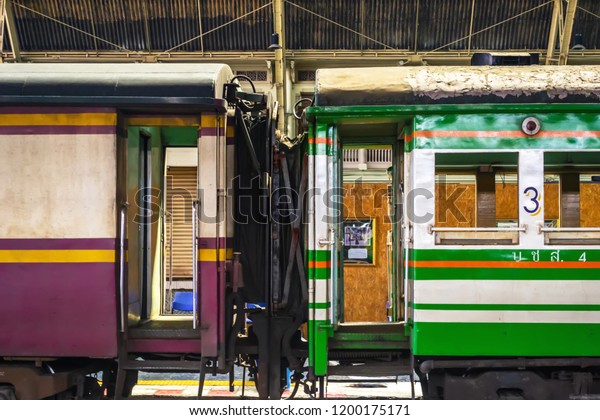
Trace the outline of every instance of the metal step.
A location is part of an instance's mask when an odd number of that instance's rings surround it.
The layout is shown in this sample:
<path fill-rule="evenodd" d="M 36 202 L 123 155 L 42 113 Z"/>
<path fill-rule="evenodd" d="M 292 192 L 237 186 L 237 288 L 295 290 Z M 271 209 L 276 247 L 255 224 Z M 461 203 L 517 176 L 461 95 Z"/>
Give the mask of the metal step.
<path fill-rule="evenodd" d="M 342 364 L 335 366 L 328 366 L 327 371 L 329 376 L 349 376 L 372 377 L 398 376 L 409 375 L 412 373 L 407 361 L 401 361 L 387 362 L 370 362 L 362 364 Z"/>
<path fill-rule="evenodd" d="M 148 372 L 170 372 L 174 371 L 181 372 L 191 372 L 198 373 L 202 367 L 202 363 L 200 360 L 196 361 L 168 360 L 132 360 L 124 363 L 121 368 L 125 370 L 132 370 Z"/>

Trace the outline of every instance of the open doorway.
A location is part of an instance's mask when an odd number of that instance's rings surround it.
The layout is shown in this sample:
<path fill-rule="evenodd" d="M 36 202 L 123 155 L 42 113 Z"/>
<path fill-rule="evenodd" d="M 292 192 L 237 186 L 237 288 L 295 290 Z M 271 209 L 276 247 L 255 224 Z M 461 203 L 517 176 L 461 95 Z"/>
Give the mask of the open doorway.
<path fill-rule="evenodd" d="M 195 126 L 178 126 L 128 125 L 127 172 L 126 182 L 130 206 L 127 231 L 127 278 L 130 338 L 144 338 L 151 335 L 144 332 L 157 333 L 166 329 L 191 329 L 193 322 L 193 272 L 195 265 L 193 221 L 192 210 L 197 193 L 198 143 L 197 118 L 194 118 Z M 174 310 L 178 292 L 183 293 L 184 306 Z M 129 122 L 139 120 L 155 122 L 153 118 L 130 118 Z"/>
<path fill-rule="evenodd" d="M 343 219 L 341 228 L 343 245 L 341 258 L 343 266 L 343 323 L 382 323 L 398 321 L 399 293 L 401 283 L 397 270 L 400 246 L 399 233 L 400 217 L 397 204 L 401 201 L 398 152 L 392 144 L 355 145 L 343 146 L 343 172 L 344 204 Z"/>
<path fill-rule="evenodd" d="M 165 176 L 163 201 L 164 209 L 164 232 L 163 239 L 164 253 L 162 299 L 163 305 L 162 314 L 189 314 L 192 301 L 193 286 L 194 256 L 193 252 L 194 238 L 192 215 L 192 209 L 197 193 L 198 152 L 197 148 L 185 147 L 176 148 L 170 147 L 165 149 Z"/>

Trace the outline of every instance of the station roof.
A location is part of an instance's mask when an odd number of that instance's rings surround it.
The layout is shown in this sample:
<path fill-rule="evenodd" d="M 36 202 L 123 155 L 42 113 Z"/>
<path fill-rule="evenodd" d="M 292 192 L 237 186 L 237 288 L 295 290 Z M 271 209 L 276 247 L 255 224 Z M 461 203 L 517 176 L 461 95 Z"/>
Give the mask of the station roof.
<path fill-rule="evenodd" d="M 267 54 L 274 26 L 272 0 L 3 0 L 11 3 L 15 32 L 24 60 L 63 59 L 70 54 L 82 59 L 109 52 L 119 57 L 133 61 L 150 57 L 157 62 L 182 57 L 209 58 L 219 53 L 251 51 Z M 474 51 L 506 50 L 543 51 L 547 49 L 555 0 L 320 0 L 281 0 L 284 7 L 285 32 L 281 40 L 288 55 L 327 52 L 351 53 L 355 56 L 385 54 L 469 54 Z M 584 55 L 600 48 L 600 3 L 596 0 L 580 0 L 575 14 L 571 44 L 579 43 Z M 2 46 L 5 59 L 12 60 L 12 47 L 5 24 Z"/>

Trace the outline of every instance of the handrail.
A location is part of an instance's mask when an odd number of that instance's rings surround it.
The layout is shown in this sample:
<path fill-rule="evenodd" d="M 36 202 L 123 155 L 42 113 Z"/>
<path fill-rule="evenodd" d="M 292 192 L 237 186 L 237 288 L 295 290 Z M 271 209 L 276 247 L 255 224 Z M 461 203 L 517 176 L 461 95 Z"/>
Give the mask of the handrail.
<path fill-rule="evenodd" d="M 548 228 L 538 225 L 538 233 L 547 232 L 583 232 L 581 233 L 590 232 L 600 232 L 600 228 L 598 227 L 566 227 L 552 228 Z"/>
<path fill-rule="evenodd" d="M 127 322 L 127 315 L 128 310 L 125 306 L 125 228 L 129 203 L 124 202 L 120 211 L 120 227 L 119 250 L 119 289 L 121 309 L 121 332 L 124 333 Z"/>
<path fill-rule="evenodd" d="M 499 228 L 495 227 L 434 227 L 431 223 L 428 227 L 428 233 L 432 234 L 435 232 L 527 232 L 527 225 L 522 225 L 518 227 Z"/>
<path fill-rule="evenodd" d="M 336 232 L 334 228 L 328 228 L 328 237 L 329 237 L 327 241 L 323 241 L 330 249 L 331 277 L 331 281 L 330 285 L 331 289 L 331 297 L 330 295 L 331 304 L 329 310 L 329 318 L 331 323 L 334 323 L 336 317 L 337 287 L 337 275 L 336 246 Z M 321 244 L 321 240 L 318 242 Z"/>
<path fill-rule="evenodd" d="M 169 250 L 169 296 L 168 300 L 169 304 L 169 313 L 172 313 L 173 299 L 173 234 L 174 236 L 173 227 L 173 214 L 167 211 L 163 214 L 165 214 L 165 220 L 169 225 L 169 242 L 168 246 Z"/>
<path fill-rule="evenodd" d="M 194 200 L 192 207 L 192 236 L 193 240 L 192 253 L 193 264 L 192 267 L 193 305 L 193 329 L 197 329 L 198 298 L 197 293 L 198 268 L 197 255 L 198 251 L 197 246 L 197 210 L 198 200 Z"/>
<path fill-rule="evenodd" d="M 409 307 L 409 289 L 408 291 L 409 283 L 409 261 L 410 227 L 409 223 L 402 226 L 403 230 L 403 236 L 402 240 L 404 243 L 404 276 L 403 280 L 404 304 L 404 324 L 408 326 L 409 317 L 408 313 Z"/>

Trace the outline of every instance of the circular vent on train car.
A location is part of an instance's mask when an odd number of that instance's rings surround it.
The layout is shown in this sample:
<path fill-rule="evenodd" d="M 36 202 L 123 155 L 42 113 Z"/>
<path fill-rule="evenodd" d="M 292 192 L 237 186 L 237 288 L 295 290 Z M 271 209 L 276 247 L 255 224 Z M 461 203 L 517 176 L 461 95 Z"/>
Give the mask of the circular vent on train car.
<path fill-rule="evenodd" d="M 532 117 L 528 117 L 523 120 L 522 125 L 522 131 L 526 134 L 531 136 L 535 135 L 540 131 L 541 127 L 541 123 L 538 118 Z"/>

